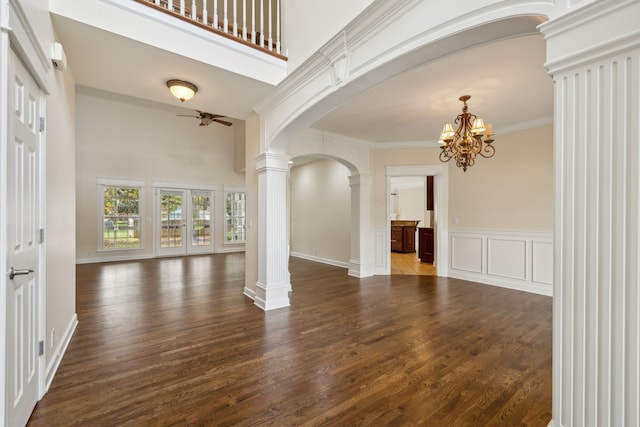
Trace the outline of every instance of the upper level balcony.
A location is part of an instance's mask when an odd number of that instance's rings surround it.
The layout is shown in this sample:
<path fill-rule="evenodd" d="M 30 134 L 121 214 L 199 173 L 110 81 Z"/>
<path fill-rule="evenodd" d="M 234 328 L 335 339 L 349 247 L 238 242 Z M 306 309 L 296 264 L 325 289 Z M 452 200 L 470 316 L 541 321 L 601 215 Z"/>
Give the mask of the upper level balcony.
<path fill-rule="evenodd" d="M 280 0 L 225 0 L 132 0 L 183 20 L 219 35 L 260 50 L 281 59 L 286 60 L 281 48 L 280 11 Z"/>
<path fill-rule="evenodd" d="M 175 103 L 166 90 L 166 81 L 172 77 L 194 82 L 199 88 L 198 96 L 188 103 L 188 108 L 212 111 L 232 118 L 245 119 L 251 114 L 253 106 L 287 75 L 287 62 L 280 37 L 280 0 L 137 0 L 50 0 L 50 10 L 57 33 L 56 38 L 66 52 L 70 67 L 77 85 L 146 100 L 168 104 Z"/>

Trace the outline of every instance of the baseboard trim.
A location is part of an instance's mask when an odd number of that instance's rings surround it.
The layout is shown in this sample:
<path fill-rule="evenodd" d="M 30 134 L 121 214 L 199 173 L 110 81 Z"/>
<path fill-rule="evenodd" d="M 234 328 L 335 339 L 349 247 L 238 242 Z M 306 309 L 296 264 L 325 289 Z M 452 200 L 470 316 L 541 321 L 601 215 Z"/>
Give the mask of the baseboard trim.
<path fill-rule="evenodd" d="M 129 255 L 113 255 L 101 257 L 83 258 L 76 259 L 76 265 L 109 262 L 132 261 L 147 259 L 170 257 L 177 256 L 175 255 L 165 255 L 143 254 L 139 255 L 137 254 L 133 256 Z M 230 253 L 245 252 L 245 247 L 226 247 L 217 249 L 213 252 L 207 252 L 190 254 L 186 256 L 210 255 L 220 253 Z"/>
<path fill-rule="evenodd" d="M 144 255 L 126 256 L 120 255 L 103 257 L 81 258 L 76 260 L 76 265 L 85 264 L 99 263 L 110 262 L 129 261 L 133 261 L 147 259 L 152 259 L 156 257 L 152 254 L 142 254 Z"/>
<path fill-rule="evenodd" d="M 241 247 L 228 247 L 220 248 L 216 249 L 215 253 L 230 253 L 241 252 L 245 252 L 245 247 L 243 246 Z"/>
<path fill-rule="evenodd" d="M 247 287 L 245 287 L 243 293 L 246 296 L 252 300 L 255 301 L 256 296 L 255 291 Z"/>
<path fill-rule="evenodd" d="M 77 327 L 78 323 L 77 315 L 75 312 L 57 347 L 54 354 L 46 368 L 45 377 L 45 393 L 47 392 L 55 375 L 72 337 Z"/>
<path fill-rule="evenodd" d="M 513 280 L 469 272 L 463 272 L 455 270 L 450 270 L 448 277 L 474 282 L 487 285 L 495 286 L 542 295 L 547 296 L 552 296 L 553 290 L 549 285 L 537 285 L 533 283 L 529 283 L 516 280 Z"/>
<path fill-rule="evenodd" d="M 328 259 L 310 255 L 300 253 L 296 252 L 290 252 L 290 256 L 307 260 L 320 263 L 334 266 L 342 268 L 349 269 L 350 266 L 348 262 L 344 262 L 335 260 Z"/>

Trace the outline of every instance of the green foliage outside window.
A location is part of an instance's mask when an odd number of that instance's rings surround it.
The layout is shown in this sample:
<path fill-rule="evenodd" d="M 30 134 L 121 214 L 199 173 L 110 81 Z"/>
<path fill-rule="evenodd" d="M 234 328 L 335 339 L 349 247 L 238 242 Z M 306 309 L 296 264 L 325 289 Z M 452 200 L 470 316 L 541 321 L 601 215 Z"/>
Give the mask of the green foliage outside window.
<path fill-rule="evenodd" d="M 103 230 L 102 234 L 103 240 L 103 249 L 125 249 L 140 248 L 140 193 L 139 188 L 130 187 L 103 186 Z"/>

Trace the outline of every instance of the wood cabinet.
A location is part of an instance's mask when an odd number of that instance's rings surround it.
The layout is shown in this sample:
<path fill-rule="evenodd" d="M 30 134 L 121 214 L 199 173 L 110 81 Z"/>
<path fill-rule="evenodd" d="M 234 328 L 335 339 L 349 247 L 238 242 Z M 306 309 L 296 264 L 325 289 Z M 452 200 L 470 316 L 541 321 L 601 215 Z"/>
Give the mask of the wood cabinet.
<path fill-rule="evenodd" d="M 402 252 L 407 253 L 416 251 L 415 244 L 415 232 L 419 221 L 413 221 L 393 220 L 391 223 L 391 250 L 397 252 Z"/>
<path fill-rule="evenodd" d="M 434 187 L 434 176 L 427 176 L 426 193 L 426 210 L 432 211 L 435 210 Z"/>
<path fill-rule="evenodd" d="M 418 228 L 419 242 L 418 256 L 422 262 L 431 263 L 433 264 L 434 260 L 434 228 Z"/>

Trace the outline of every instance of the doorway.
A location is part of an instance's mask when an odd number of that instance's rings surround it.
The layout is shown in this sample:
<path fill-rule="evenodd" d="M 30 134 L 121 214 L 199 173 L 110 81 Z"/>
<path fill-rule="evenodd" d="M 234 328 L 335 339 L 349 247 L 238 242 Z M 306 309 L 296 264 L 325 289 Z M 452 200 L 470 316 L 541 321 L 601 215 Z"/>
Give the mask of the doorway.
<path fill-rule="evenodd" d="M 387 194 L 386 227 L 389 240 L 387 248 L 387 274 L 403 274 L 398 271 L 404 269 L 409 274 L 432 274 L 440 276 L 448 276 L 448 234 L 446 217 L 448 217 L 448 169 L 444 164 L 431 165 L 386 166 Z M 392 235 L 391 222 L 393 220 L 420 220 L 416 232 L 415 242 L 419 252 L 421 237 L 419 233 L 426 228 L 431 228 L 433 240 L 433 263 L 430 269 L 426 268 L 421 271 L 421 263 L 416 253 L 412 254 L 414 258 L 408 260 L 402 258 L 409 256 L 391 251 Z M 418 199 L 417 206 L 410 215 L 419 217 L 413 218 L 399 218 L 405 215 L 401 210 L 400 206 L 396 209 L 393 198 L 398 196 L 398 190 L 402 185 L 397 183 L 409 182 L 420 181 L 419 194 L 414 191 L 413 197 Z M 427 176 L 434 177 L 432 194 L 433 200 L 427 203 Z M 432 206 L 431 213 L 427 208 Z M 403 268 L 398 263 L 404 263 Z"/>
<path fill-rule="evenodd" d="M 391 254 L 391 274 L 422 275 L 436 275 L 433 256 L 434 252 L 433 223 L 433 176 L 400 176 L 398 177 L 391 177 L 390 182 Z M 427 230 L 430 238 L 425 239 Z"/>
<path fill-rule="evenodd" d="M 181 256 L 214 252 L 213 219 L 214 192 L 211 190 L 166 188 L 156 188 L 156 212 L 154 226 L 155 232 L 156 256 Z"/>

